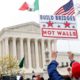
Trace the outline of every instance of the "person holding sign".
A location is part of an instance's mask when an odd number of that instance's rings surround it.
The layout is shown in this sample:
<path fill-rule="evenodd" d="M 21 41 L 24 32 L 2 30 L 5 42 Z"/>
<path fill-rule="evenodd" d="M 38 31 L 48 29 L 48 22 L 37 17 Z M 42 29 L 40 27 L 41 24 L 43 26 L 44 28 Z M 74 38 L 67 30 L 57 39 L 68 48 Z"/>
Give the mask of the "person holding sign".
<path fill-rule="evenodd" d="M 52 52 L 51 57 L 52 57 L 52 61 L 51 62 L 48 66 L 48 68 L 47 68 L 50 80 L 65 80 L 59 73 L 57 70 L 58 62 L 56 61 L 57 55 L 57 53 L 56 52 Z"/>

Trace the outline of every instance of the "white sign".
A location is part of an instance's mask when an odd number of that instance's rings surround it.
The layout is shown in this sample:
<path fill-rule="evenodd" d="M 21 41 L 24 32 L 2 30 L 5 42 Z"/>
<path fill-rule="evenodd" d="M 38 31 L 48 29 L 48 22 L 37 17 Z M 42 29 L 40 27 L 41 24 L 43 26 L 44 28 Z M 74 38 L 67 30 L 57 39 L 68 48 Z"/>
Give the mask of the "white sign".
<path fill-rule="evenodd" d="M 46 15 L 40 15 L 40 21 L 41 33 L 42 37 L 46 37 L 59 38 L 66 38 L 77 39 L 78 37 L 77 33 L 76 24 L 75 17 L 73 16 L 60 16 Z"/>

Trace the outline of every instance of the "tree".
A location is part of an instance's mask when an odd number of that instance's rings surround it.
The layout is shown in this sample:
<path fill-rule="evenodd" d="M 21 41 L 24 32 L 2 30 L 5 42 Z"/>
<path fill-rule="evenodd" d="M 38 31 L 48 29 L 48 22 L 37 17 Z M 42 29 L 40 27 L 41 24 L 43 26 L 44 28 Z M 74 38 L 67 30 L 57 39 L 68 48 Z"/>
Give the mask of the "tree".
<path fill-rule="evenodd" d="M 19 67 L 17 59 L 11 55 L 6 55 L 0 58 L 0 74 L 3 74 L 8 75 L 15 74 L 19 71 Z"/>

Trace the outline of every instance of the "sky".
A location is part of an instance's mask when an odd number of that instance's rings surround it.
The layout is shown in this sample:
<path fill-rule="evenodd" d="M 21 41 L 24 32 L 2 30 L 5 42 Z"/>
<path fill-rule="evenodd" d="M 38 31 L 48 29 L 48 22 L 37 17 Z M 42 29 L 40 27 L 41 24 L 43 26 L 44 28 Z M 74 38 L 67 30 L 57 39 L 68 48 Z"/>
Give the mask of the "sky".
<path fill-rule="evenodd" d="M 0 0 L 0 30 L 1 30 L 6 27 L 10 27 L 11 26 L 20 24 L 28 22 L 34 21 L 38 23 L 39 23 L 39 16 L 40 14 L 44 14 L 53 15 L 55 11 L 56 11 L 63 5 L 69 1 L 70 0 L 39 0 L 39 7 L 40 7 L 39 11 L 32 12 L 26 11 L 28 10 L 24 11 L 20 11 L 19 9 L 22 4 L 26 1 L 28 4 L 32 6 L 34 2 L 34 0 Z M 77 44 L 80 44 L 80 41 L 78 40 L 71 40 L 67 41 L 63 40 L 59 40 L 58 42 L 59 43 L 57 44 L 62 46 L 62 48 L 58 47 L 56 48 L 60 50 L 60 51 L 64 51 L 73 50 L 75 53 L 76 51 L 80 53 L 80 48 L 79 50 L 80 45 Z M 80 15 L 78 15 L 77 17 L 76 15 L 77 28 L 79 36 L 80 34 L 80 30 L 79 26 L 80 28 L 79 24 L 80 20 Z M 72 0 L 74 1 L 74 5 L 77 5 L 75 4 L 80 3 L 80 0 Z M 75 43 L 74 44 L 74 45 L 71 44 Z"/>

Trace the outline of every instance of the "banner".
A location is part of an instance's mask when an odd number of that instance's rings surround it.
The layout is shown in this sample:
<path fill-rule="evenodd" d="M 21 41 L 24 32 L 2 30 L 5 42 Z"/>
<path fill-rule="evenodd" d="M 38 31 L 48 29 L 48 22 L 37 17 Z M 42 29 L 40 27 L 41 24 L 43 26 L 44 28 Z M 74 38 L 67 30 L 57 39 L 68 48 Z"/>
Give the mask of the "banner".
<path fill-rule="evenodd" d="M 40 21 L 41 33 L 42 37 L 46 37 L 55 38 L 62 38 L 63 39 L 64 38 L 77 39 L 78 37 L 76 25 L 75 17 L 73 16 L 66 16 L 60 15 L 62 16 L 58 15 L 40 15 Z"/>

